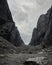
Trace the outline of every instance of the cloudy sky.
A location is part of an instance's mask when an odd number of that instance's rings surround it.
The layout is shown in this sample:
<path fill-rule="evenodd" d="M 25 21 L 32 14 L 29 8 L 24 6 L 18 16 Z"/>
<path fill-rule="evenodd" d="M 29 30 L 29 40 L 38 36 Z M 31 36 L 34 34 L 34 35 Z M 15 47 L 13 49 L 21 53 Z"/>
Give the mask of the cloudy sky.
<path fill-rule="evenodd" d="M 50 8 L 52 4 L 52 0 L 8 0 L 8 2 L 12 15 L 17 27 L 18 27 L 18 29 L 24 42 L 27 44 L 30 42 L 32 36 L 33 28 L 36 27 L 38 19 L 41 14 L 46 13 L 46 11 Z"/>

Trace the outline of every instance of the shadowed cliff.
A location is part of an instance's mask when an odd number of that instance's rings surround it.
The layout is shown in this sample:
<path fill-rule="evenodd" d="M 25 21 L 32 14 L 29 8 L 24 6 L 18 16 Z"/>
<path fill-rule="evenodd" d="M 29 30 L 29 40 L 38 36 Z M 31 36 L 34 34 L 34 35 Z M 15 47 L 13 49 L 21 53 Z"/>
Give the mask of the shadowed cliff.
<path fill-rule="evenodd" d="M 46 46 L 51 45 L 52 45 L 52 6 L 47 12 L 46 14 L 42 14 L 39 18 L 37 24 L 37 28 L 34 28 L 32 35 L 32 36 L 31 40 L 30 45 L 34 45 L 35 46 L 40 44 L 43 45 L 48 45 Z"/>
<path fill-rule="evenodd" d="M 17 28 L 18 27 L 16 27 L 11 14 L 7 1 L 8 0 L 1 0 L 0 3 L 0 36 L 7 40 L 16 46 L 19 46 L 24 44 L 23 40 L 22 40 L 19 32 Z"/>

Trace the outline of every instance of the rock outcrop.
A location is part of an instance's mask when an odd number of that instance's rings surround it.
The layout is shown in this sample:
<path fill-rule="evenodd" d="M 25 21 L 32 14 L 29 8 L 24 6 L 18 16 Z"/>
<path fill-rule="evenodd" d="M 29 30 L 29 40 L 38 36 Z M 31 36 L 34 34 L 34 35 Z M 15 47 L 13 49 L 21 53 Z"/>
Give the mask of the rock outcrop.
<path fill-rule="evenodd" d="M 0 3 L 0 36 L 2 36 L 2 37 L 10 42 L 16 46 L 20 46 L 20 45 L 24 44 L 23 40 L 22 40 L 19 32 L 17 28 L 18 27 L 16 27 L 14 22 L 10 11 L 9 8 L 8 3 L 7 5 L 7 0 L 1 0 Z"/>
<path fill-rule="evenodd" d="M 52 45 L 52 39 L 51 41 L 52 37 L 52 6 L 47 12 L 47 13 L 40 16 L 37 23 L 37 29 L 36 27 L 37 31 L 35 30 L 33 30 L 33 33 L 32 38 L 30 44 L 31 45 L 37 45 L 41 43 L 41 44 Z M 37 34 L 34 33 L 38 32 L 37 33 Z M 34 27 L 34 29 L 35 29 L 35 28 Z"/>

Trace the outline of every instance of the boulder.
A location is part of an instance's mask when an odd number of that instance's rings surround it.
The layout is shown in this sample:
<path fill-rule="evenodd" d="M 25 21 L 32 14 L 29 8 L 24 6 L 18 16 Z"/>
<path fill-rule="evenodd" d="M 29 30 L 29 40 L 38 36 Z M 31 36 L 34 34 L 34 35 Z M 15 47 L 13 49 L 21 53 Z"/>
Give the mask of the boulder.
<path fill-rule="evenodd" d="M 39 57 L 31 58 L 27 59 L 24 63 L 24 65 L 47 65 L 48 63 L 47 58 L 42 56 L 43 57 Z"/>

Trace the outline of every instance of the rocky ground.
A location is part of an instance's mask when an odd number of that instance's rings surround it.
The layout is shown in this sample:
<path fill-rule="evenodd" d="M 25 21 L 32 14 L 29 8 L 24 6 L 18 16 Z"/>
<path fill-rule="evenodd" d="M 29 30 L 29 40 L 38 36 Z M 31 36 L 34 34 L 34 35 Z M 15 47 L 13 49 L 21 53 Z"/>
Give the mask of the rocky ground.
<path fill-rule="evenodd" d="M 42 48 L 41 45 L 38 46 L 26 46 L 24 45 L 24 46 L 16 47 L 6 40 L 1 37 L 0 37 L 0 65 L 24 65 L 24 62 L 29 59 L 33 61 L 36 62 L 36 63 L 40 61 L 40 64 L 39 65 L 41 65 L 42 64 L 42 65 L 52 65 L 52 46 L 50 46 L 46 48 Z M 46 58 L 42 60 L 42 58 Z M 43 62 L 42 62 L 43 61 Z M 43 64 L 42 63 L 43 63 Z M 28 64 L 27 64 L 28 65 Z M 32 64 L 33 65 L 33 64 Z"/>
<path fill-rule="evenodd" d="M 41 64 L 42 62 L 43 64 L 44 65 L 52 65 L 52 47 L 47 48 L 43 49 L 37 53 L 32 54 L 34 53 L 30 54 L 26 53 L 22 53 L 14 54 L 16 53 L 10 54 L 12 53 L 4 54 L 0 54 L 0 65 L 23 65 L 23 64 L 27 59 L 32 58 L 39 58 L 40 57 L 41 60 L 41 56 L 42 57 L 46 57 L 45 58 L 43 61 L 43 63 L 40 59 Z M 38 61 L 39 60 L 35 61 L 38 62 Z M 35 52 L 35 51 L 34 50 L 34 52 Z"/>

